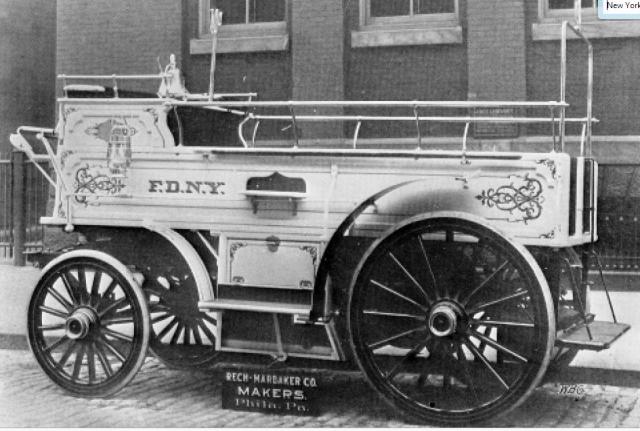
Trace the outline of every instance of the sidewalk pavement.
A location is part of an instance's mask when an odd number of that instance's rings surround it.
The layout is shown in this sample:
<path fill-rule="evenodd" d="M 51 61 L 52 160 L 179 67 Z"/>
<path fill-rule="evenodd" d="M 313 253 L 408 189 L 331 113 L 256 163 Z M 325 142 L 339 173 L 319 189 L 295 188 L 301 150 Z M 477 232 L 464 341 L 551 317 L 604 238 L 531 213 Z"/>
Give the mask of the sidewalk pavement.
<path fill-rule="evenodd" d="M 27 309 L 31 294 L 40 274 L 40 270 L 32 266 L 18 267 L 14 266 L 9 262 L 0 262 L 0 306 L 0 348 L 27 348 L 26 340 L 27 326 Z"/>

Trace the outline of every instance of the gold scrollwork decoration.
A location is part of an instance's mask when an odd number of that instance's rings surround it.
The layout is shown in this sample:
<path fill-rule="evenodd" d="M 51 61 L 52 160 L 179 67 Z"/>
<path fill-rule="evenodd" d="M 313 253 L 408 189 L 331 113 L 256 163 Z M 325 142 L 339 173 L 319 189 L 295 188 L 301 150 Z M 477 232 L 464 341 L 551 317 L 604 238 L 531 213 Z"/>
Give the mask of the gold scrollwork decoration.
<path fill-rule="evenodd" d="M 544 198 L 542 195 L 543 187 L 539 180 L 524 176 L 522 185 L 518 186 L 513 183 L 501 186 L 495 189 L 491 188 L 482 191 L 476 198 L 485 206 L 514 214 L 521 216 L 514 221 L 521 221 L 527 224 L 527 222 L 539 218 L 542 214 Z"/>
<path fill-rule="evenodd" d="M 119 193 L 125 186 L 120 179 L 111 178 L 109 176 L 97 173 L 93 173 L 89 171 L 89 165 L 81 168 L 76 172 L 75 179 L 75 198 L 76 202 L 87 205 L 88 196 L 85 194 L 91 194 L 104 193 L 112 195 Z"/>

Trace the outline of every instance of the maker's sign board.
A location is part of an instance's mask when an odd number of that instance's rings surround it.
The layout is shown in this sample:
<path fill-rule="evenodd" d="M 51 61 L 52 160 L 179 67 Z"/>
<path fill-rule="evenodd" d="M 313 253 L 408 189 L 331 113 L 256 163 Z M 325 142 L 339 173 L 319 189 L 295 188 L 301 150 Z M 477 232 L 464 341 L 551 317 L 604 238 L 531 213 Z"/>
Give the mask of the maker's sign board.
<path fill-rule="evenodd" d="M 317 398 L 319 387 L 319 376 L 314 373 L 261 370 L 235 369 L 225 369 L 222 391 L 222 408 L 247 411 L 255 411 L 278 414 L 303 415 L 318 415 Z"/>

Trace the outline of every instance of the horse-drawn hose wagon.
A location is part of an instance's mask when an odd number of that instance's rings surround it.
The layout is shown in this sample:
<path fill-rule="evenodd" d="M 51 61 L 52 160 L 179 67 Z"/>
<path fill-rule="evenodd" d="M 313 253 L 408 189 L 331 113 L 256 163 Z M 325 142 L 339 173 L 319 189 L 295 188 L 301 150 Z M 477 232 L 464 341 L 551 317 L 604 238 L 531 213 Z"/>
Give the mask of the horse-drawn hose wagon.
<path fill-rule="evenodd" d="M 41 223 L 79 233 L 79 245 L 56 255 L 44 267 L 28 308 L 28 337 L 37 362 L 52 380 L 75 395 L 108 396 L 126 385 L 141 367 L 148 349 L 169 366 L 197 367 L 217 361 L 226 353 L 263 355 L 294 364 L 299 358 L 358 367 L 377 391 L 394 406 L 416 420 L 455 424 L 484 420 L 519 405 L 540 382 L 549 365 L 582 349 L 605 350 L 629 325 L 595 320 L 589 312 L 588 266 L 596 239 L 597 165 L 591 155 L 591 90 L 584 119 L 565 116 L 566 32 L 570 29 L 580 35 L 579 26 L 563 23 L 561 97 L 555 102 L 414 101 L 256 102 L 254 94 L 189 94 L 182 86 L 175 64 L 156 76 L 60 76 L 65 95 L 58 100 L 59 118 L 55 130 L 22 126 L 10 140 L 33 159 L 50 159 L 55 175 L 43 170 L 55 190 L 55 203 Z M 471 151 L 466 147 L 470 124 L 549 124 L 549 152 Z M 361 148 L 358 134 L 362 126 L 380 122 L 398 122 L 417 129 L 414 147 Z M 348 146 L 319 148 L 300 144 L 298 127 L 312 123 L 353 130 Z M 452 124 L 464 129 L 460 150 L 424 149 L 419 125 L 430 122 Z M 291 147 L 273 146 L 255 140 L 261 123 L 290 122 Z M 127 79 L 157 79 L 162 84 L 158 96 L 126 95 L 117 85 Z M 581 154 L 572 157 L 565 149 L 566 126 L 582 128 Z M 204 143 L 190 122 L 195 116 L 220 132 Z M 507 117 L 479 114 L 490 108 L 509 108 L 515 114 Z M 113 88 L 92 85 L 112 79 Z M 45 151 L 34 153 L 36 141 Z"/>

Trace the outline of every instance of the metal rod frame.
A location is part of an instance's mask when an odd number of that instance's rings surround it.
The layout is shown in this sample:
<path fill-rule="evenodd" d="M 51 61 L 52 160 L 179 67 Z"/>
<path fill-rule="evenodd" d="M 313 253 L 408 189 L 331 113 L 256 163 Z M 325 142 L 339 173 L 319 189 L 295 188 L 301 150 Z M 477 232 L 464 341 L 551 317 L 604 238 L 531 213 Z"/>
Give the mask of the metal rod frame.
<path fill-rule="evenodd" d="M 587 112 L 585 124 L 586 124 L 586 149 L 579 155 L 590 157 L 592 156 L 592 132 L 593 106 L 593 74 L 594 70 L 593 61 L 593 48 L 592 44 L 580 28 L 581 24 L 581 15 L 579 7 L 579 0 L 576 0 L 575 6 L 578 24 L 574 25 L 565 20 L 562 22 L 561 35 L 561 66 L 560 89 L 560 135 L 560 143 L 561 151 L 565 152 L 565 145 L 566 141 L 565 132 L 566 108 L 570 105 L 566 102 L 567 70 L 567 34 L 569 29 L 580 38 L 587 46 L 588 51 L 587 86 Z"/>
<path fill-rule="evenodd" d="M 357 149 L 357 142 L 363 121 L 410 121 L 415 122 L 417 132 L 418 150 L 422 148 L 422 137 L 420 123 L 426 121 L 446 123 L 465 123 L 463 142 L 465 148 L 470 124 L 481 123 L 513 123 L 517 124 L 550 123 L 553 137 L 553 151 L 566 151 L 566 123 L 582 124 L 580 155 L 590 157 L 592 153 L 592 125 L 599 120 L 593 118 L 593 48 L 591 43 L 581 30 L 582 21 L 580 0 L 574 0 L 574 6 L 576 25 L 563 21 L 561 31 L 560 101 L 399 101 L 395 100 L 371 101 L 254 101 L 255 93 L 224 93 L 214 94 L 211 84 L 208 94 L 187 94 L 181 99 L 170 98 L 128 99 L 140 102 L 159 102 L 173 108 L 185 106 L 225 111 L 245 117 L 238 126 L 239 138 L 245 148 L 255 147 L 255 140 L 260 122 L 264 120 L 277 121 L 287 121 L 291 123 L 295 151 L 299 147 L 298 122 L 356 122 L 353 137 L 353 149 Z M 567 84 L 567 34 L 570 30 L 586 43 L 588 50 L 587 117 L 567 118 L 566 111 L 570 105 L 566 102 Z M 498 108 L 549 108 L 550 117 L 507 116 L 503 117 L 460 115 L 462 116 L 419 116 L 419 108 L 463 109 Z M 390 108 L 406 107 L 414 115 L 297 115 L 294 109 L 307 107 L 373 108 L 377 107 Z M 122 99 L 118 99 L 117 80 L 165 80 L 169 75 L 165 73 L 153 74 L 121 75 L 57 75 L 65 84 L 69 80 L 113 80 L 115 98 L 99 98 L 91 99 L 91 103 L 122 103 Z M 287 108 L 290 113 L 276 115 L 256 114 L 256 108 Z M 250 120 L 254 120 L 250 145 L 245 138 L 243 128 Z M 86 102 L 86 99 L 77 99 L 69 98 L 65 96 L 59 102 L 78 101 Z M 245 98 L 248 100 L 227 100 L 230 98 Z M 211 55 L 215 58 L 215 44 Z"/>

